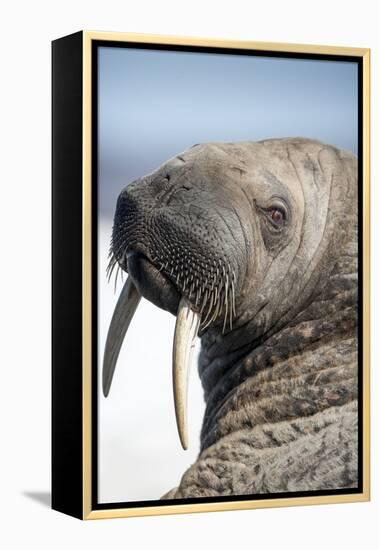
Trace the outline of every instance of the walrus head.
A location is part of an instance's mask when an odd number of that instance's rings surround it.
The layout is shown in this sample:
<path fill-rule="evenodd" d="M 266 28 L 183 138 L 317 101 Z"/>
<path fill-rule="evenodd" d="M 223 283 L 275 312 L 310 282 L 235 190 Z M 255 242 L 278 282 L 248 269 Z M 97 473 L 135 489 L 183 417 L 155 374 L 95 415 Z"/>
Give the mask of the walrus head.
<path fill-rule="evenodd" d="M 110 276 L 116 266 L 129 274 L 112 319 L 105 350 L 103 372 L 103 392 L 108 394 L 122 341 L 141 296 L 177 316 L 174 340 L 173 369 L 175 406 L 178 429 L 183 448 L 187 448 L 186 403 L 186 381 L 194 339 L 199 334 L 205 347 L 217 349 L 218 354 L 239 353 L 282 326 L 316 294 L 333 269 L 329 258 L 335 251 L 337 242 L 342 246 L 346 232 L 347 198 L 352 192 L 345 171 L 340 169 L 342 161 L 336 149 L 311 140 L 288 139 L 225 144 L 215 143 L 197 145 L 170 160 L 150 174 L 128 185 L 119 196 L 115 213 L 109 267 Z"/>

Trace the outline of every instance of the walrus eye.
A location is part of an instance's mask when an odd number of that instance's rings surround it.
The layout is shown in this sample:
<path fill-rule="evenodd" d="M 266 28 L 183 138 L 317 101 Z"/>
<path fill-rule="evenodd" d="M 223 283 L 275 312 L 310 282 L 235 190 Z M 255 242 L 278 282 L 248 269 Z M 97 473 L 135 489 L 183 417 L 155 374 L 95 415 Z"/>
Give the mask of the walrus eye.
<path fill-rule="evenodd" d="M 287 224 L 289 219 L 288 210 L 286 206 L 282 204 L 282 201 L 277 201 L 277 200 L 269 206 L 265 207 L 258 205 L 255 201 L 256 210 L 262 214 L 263 214 L 263 221 L 265 222 L 265 226 L 270 230 L 276 233 L 280 232 Z"/>
<path fill-rule="evenodd" d="M 285 216 L 283 211 L 280 210 L 276 208 L 272 208 L 270 212 L 270 216 L 272 220 L 275 224 L 276 226 L 281 227 L 284 223 Z"/>
<path fill-rule="evenodd" d="M 265 217 L 269 224 L 272 230 L 277 231 L 281 231 L 287 223 L 287 214 L 284 208 L 280 207 L 276 205 L 269 208 L 263 210 Z"/>

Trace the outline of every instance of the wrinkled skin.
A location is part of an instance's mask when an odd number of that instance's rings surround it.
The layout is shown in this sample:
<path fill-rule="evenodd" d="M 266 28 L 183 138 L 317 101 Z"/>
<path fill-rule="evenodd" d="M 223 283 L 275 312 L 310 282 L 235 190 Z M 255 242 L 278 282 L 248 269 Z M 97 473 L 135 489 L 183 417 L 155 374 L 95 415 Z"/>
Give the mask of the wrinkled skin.
<path fill-rule="evenodd" d="M 128 271 L 140 293 L 156 305 L 176 315 L 180 297 L 186 296 L 194 310 L 201 314 L 199 372 L 204 390 L 206 409 L 201 436 L 201 452 L 196 462 L 183 476 L 178 487 L 164 498 L 182 498 L 348 488 L 357 486 L 357 164 L 353 154 L 312 140 L 296 138 L 228 144 L 216 143 L 197 145 L 172 159 L 152 173 L 131 184 L 120 194 L 115 215 L 112 245 L 114 257 L 124 270 Z"/>

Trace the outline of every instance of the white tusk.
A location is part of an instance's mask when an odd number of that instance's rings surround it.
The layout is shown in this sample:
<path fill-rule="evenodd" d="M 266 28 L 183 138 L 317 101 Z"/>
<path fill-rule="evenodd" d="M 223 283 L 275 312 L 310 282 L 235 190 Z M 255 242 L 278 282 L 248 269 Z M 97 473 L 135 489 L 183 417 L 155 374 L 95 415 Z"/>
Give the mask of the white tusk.
<path fill-rule="evenodd" d="M 200 321 L 200 315 L 191 309 L 188 301 L 183 297 L 179 304 L 175 329 L 173 349 L 173 384 L 175 408 L 176 419 L 178 431 L 181 443 L 184 450 L 188 448 L 187 409 L 187 393 L 189 369 L 196 338 L 199 329 Z"/>
<path fill-rule="evenodd" d="M 120 295 L 114 311 L 108 332 L 104 354 L 102 376 L 102 384 L 104 396 L 107 397 L 110 389 L 118 357 L 124 338 L 141 298 L 140 294 L 136 288 L 130 277 L 126 281 Z"/>

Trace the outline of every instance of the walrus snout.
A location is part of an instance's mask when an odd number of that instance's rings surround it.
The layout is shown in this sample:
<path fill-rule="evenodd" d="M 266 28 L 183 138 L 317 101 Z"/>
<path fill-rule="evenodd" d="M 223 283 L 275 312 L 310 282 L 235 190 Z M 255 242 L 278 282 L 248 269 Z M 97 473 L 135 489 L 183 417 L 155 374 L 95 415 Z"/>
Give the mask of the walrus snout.
<path fill-rule="evenodd" d="M 123 270 L 127 271 L 127 264 L 126 257 L 129 251 L 135 251 L 149 257 L 149 252 L 148 241 L 146 237 L 146 233 L 148 229 L 146 221 L 151 210 L 150 200 L 143 200 L 141 191 L 143 190 L 144 184 L 142 180 L 137 180 L 123 189 L 118 198 L 114 218 L 111 246 L 112 252 L 115 258 Z"/>
<path fill-rule="evenodd" d="M 123 190 L 118 198 L 114 220 L 111 249 L 112 262 L 117 262 L 122 269 L 130 274 L 141 294 L 154 304 L 176 315 L 178 304 L 178 296 L 186 298 L 194 311 L 200 314 L 202 331 L 216 322 L 225 330 L 231 329 L 236 310 L 236 294 L 239 289 L 242 269 L 241 251 L 245 249 L 244 237 L 237 213 L 231 209 L 229 197 L 215 179 L 202 173 L 196 163 L 179 165 L 169 162 L 154 173 L 131 184 Z"/>

